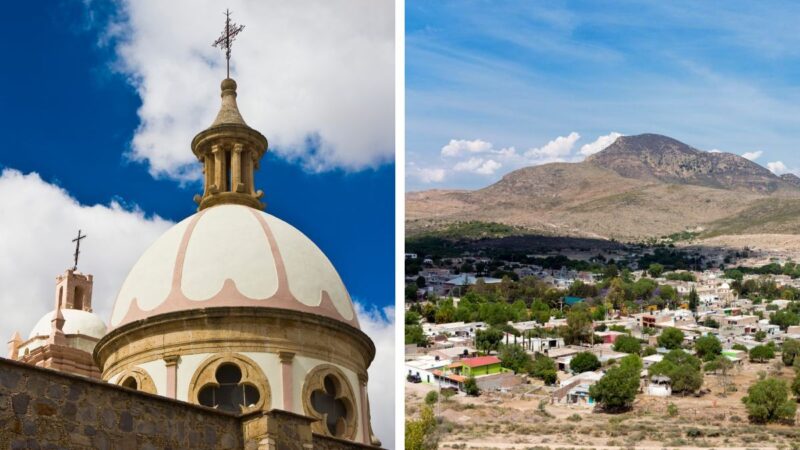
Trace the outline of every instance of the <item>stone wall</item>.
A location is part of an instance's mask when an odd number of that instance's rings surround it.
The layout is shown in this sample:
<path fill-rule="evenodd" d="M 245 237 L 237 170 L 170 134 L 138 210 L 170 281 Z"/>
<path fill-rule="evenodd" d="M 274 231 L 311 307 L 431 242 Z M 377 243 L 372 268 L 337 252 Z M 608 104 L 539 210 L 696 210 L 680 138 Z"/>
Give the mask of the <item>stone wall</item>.
<path fill-rule="evenodd" d="M 311 433 L 311 425 L 316 419 L 281 410 L 257 411 L 242 415 L 228 413 L 126 388 L 92 379 L 7 359 L 0 358 L 0 449 L 188 449 L 305 450 L 310 448 L 328 450 L 363 449 L 380 450 L 374 447 Z"/>
<path fill-rule="evenodd" d="M 0 448 L 18 449 L 83 448 L 106 449 L 239 449 L 244 447 L 244 440 L 239 416 L 161 397 L 133 391 L 106 383 L 0 358 Z"/>

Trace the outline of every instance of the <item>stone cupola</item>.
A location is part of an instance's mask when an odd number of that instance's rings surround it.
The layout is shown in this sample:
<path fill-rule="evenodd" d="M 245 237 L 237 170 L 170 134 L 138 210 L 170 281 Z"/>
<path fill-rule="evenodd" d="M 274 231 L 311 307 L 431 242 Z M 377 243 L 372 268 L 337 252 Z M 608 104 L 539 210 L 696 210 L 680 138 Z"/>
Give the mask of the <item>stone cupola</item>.
<path fill-rule="evenodd" d="M 221 107 L 212 125 L 196 135 L 191 144 L 192 151 L 203 165 L 204 179 L 204 190 L 202 195 L 195 195 L 195 202 L 199 205 L 198 210 L 221 204 L 234 204 L 243 205 L 258 209 L 264 209 L 265 205 L 260 200 L 264 193 L 260 190 L 256 190 L 254 184 L 254 173 L 258 168 L 260 159 L 268 149 L 268 141 L 261 133 L 247 125 L 239 112 L 236 100 L 237 84 L 232 78 L 225 78 L 221 84 Z"/>

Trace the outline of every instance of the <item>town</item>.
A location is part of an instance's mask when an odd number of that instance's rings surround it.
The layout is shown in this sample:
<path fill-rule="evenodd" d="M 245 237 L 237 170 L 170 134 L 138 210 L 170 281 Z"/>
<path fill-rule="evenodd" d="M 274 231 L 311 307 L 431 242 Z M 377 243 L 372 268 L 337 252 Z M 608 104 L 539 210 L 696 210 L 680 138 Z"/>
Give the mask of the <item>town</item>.
<path fill-rule="evenodd" d="M 800 434 L 793 429 L 800 386 L 800 357 L 800 271 L 795 255 L 748 249 L 717 248 L 659 243 L 533 253 L 502 250 L 442 251 L 406 253 L 406 304 L 404 376 L 406 380 L 407 448 L 500 448 L 617 447 L 712 446 L 765 448 L 760 444 L 794 446 Z"/>

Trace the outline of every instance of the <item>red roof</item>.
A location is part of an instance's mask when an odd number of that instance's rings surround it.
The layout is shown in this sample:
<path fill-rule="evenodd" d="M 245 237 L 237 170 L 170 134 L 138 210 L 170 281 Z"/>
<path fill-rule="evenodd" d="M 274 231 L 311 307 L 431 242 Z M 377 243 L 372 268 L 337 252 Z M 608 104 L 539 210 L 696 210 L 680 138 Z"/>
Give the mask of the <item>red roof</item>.
<path fill-rule="evenodd" d="M 466 377 L 454 374 L 449 374 L 445 375 L 439 370 L 433 370 L 432 373 L 436 376 L 443 377 L 449 379 L 458 383 L 461 383 L 465 381 Z"/>
<path fill-rule="evenodd" d="M 498 357 L 494 356 L 482 356 L 480 357 L 468 358 L 462 359 L 457 362 L 455 362 L 449 367 L 465 365 L 472 368 L 495 364 L 502 362 Z"/>

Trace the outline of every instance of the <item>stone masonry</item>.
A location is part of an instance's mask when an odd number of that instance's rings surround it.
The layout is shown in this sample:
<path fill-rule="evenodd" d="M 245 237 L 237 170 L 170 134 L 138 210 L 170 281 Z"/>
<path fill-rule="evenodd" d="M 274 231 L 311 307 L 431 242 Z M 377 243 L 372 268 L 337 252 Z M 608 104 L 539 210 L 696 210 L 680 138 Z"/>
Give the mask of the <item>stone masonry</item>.
<path fill-rule="evenodd" d="M 232 414 L 159 396 L 136 391 L 88 378 L 0 358 L 0 449 L 197 449 L 296 450 L 319 449 L 332 450 L 377 448 L 312 433 L 310 425 L 315 419 L 279 410 L 241 414 Z"/>

